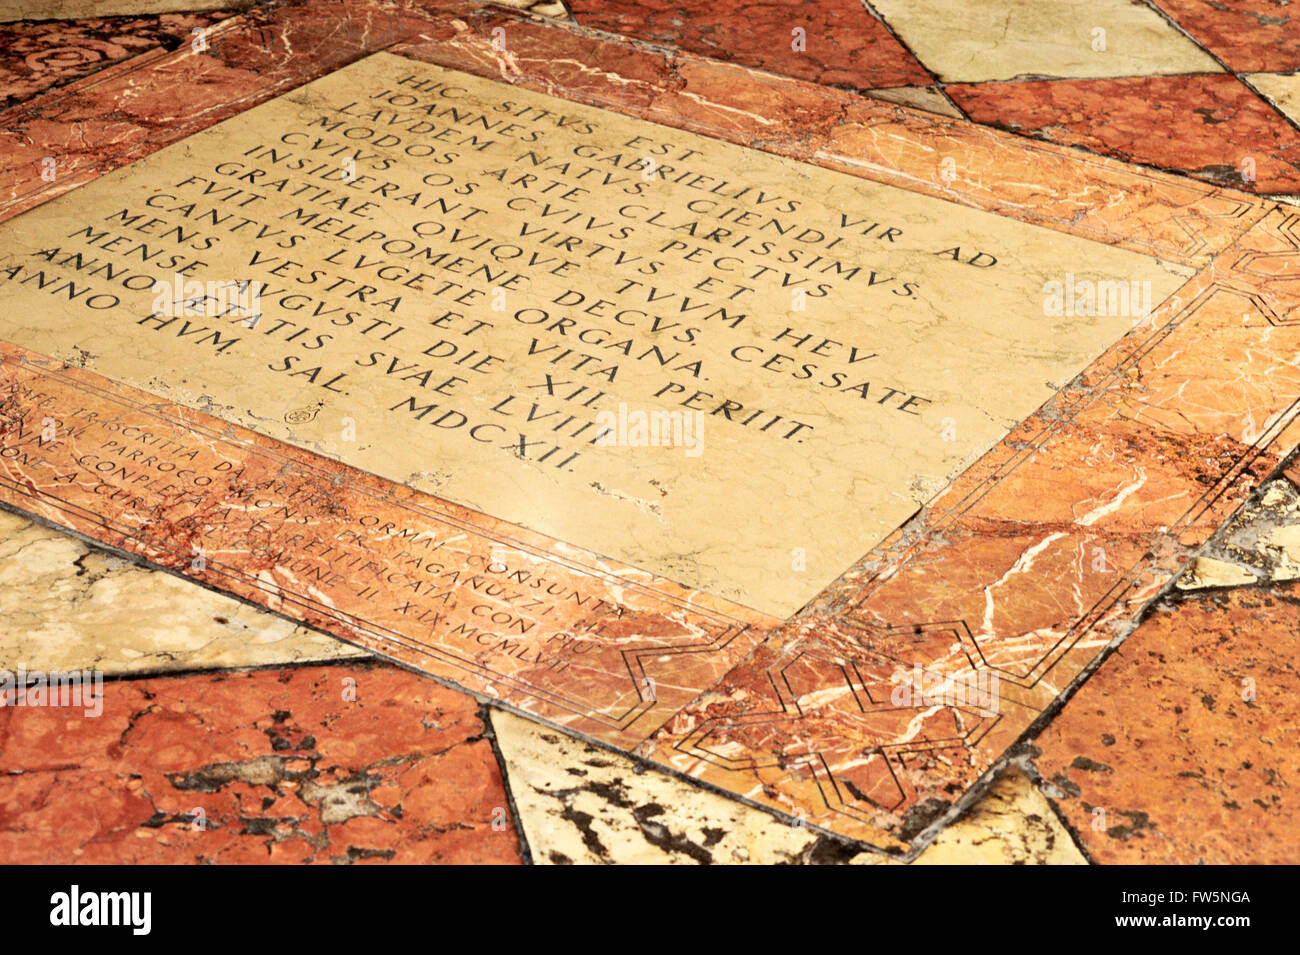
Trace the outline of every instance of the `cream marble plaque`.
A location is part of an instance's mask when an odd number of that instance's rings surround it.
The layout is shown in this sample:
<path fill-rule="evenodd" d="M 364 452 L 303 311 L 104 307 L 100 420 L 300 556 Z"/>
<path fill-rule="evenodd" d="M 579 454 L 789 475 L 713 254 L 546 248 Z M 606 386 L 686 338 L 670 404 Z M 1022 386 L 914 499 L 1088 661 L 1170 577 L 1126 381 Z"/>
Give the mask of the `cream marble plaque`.
<path fill-rule="evenodd" d="M 407 484 L 782 617 L 794 612 L 1172 293 L 1190 271 L 1150 257 L 382 52 L 180 142 L 0 226 L 0 336 Z M 116 465 L 147 472 L 148 450 Z"/>

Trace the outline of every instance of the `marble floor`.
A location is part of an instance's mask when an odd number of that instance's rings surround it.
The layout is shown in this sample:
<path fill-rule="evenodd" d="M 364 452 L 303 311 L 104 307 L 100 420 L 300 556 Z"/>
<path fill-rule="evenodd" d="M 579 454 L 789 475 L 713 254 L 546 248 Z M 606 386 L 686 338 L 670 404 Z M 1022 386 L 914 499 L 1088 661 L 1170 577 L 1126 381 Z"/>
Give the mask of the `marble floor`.
<path fill-rule="evenodd" d="M 482 5 L 458 0 L 17 0 L 0 15 L 0 512 L 0 863 L 868 864 L 931 865 L 1278 864 L 1300 861 L 1300 212 L 1300 8 L 1283 0 L 817 0 L 539 0 Z M 644 458 L 582 442 L 602 470 L 561 476 L 523 430 L 502 450 L 438 433 L 448 416 L 532 422 L 650 395 L 711 423 L 704 453 Z M 87 253 L 143 270 L 169 238 L 180 277 L 261 278 L 278 352 L 226 321 L 219 331 L 167 324 L 147 286 L 88 268 Z M 523 369 L 548 347 L 536 315 L 568 309 L 577 353 L 613 340 L 575 329 L 635 328 L 653 305 L 654 330 L 682 328 L 671 374 L 593 357 L 547 368 L 544 384 L 439 405 L 524 342 Z M 875 418 L 807 392 L 831 367 Z M 396 264 L 393 237 L 417 219 L 427 273 Z M 1076 284 L 1123 286 L 1125 310 L 1081 309 Z M 54 706 L 43 680 L 83 674 L 97 691 Z M 779 282 L 760 240 L 796 235 Z M 341 261 L 371 293 L 319 291 Z M 1057 278 L 1070 284 L 1063 312 L 1041 301 Z M 90 288 L 48 291 L 56 265 Z M 479 248 L 493 296 L 469 289 Z M 498 335 L 496 312 L 531 330 Z M 234 212 L 249 230 L 217 233 Z"/>

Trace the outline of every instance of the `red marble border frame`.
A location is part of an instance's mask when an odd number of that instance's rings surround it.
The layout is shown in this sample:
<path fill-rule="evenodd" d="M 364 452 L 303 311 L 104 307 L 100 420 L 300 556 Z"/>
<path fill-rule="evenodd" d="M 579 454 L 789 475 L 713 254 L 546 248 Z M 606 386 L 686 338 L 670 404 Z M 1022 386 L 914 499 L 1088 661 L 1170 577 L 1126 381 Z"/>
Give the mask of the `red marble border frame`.
<path fill-rule="evenodd" d="M 384 644 L 326 605 L 289 605 L 247 583 L 186 567 L 183 556 L 121 529 L 111 532 L 61 506 L 53 484 L 39 488 L 6 459 L 0 499 L 388 653 L 441 677 L 828 831 L 896 852 L 915 853 L 984 785 L 1002 757 L 1128 630 L 1192 552 L 1296 443 L 1300 372 L 1293 363 L 1300 312 L 1300 216 L 1252 196 L 790 80 L 491 8 L 449 3 L 436 12 L 375 1 L 342 17 L 339 3 L 287 4 L 223 21 L 207 52 L 149 53 L 1 114 L 0 217 L 7 217 L 380 48 L 731 141 L 1195 267 L 1199 272 L 1143 326 L 1126 336 L 900 530 L 783 626 L 664 581 L 647 581 L 639 632 L 615 634 L 608 651 L 618 657 L 630 637 L 700 640 L 719 651 L 670 679 L 672 700 L 651 684 L 655 716 L 642 723 L 573 712 L 493 679 L 472 679 L 409 647 Z M 132 411 L 235 436 L 251 458 L 292 459 L 309 476 L 313 456 L 103 381 L 7 348 L 4 369 L 9 419 L 37 410 L 17 388 L 19 367 L 71 392 L 97 389 Z M 894 671 L 916 667 L 938 674 L 998 676 L 996 713 L 967 703 L 898 705 Z M 577 550 L 390 484 L 383 493 L 404 504 L 416 500 L 551 555 Z M 621 580 L 647 577 L 585 554 L 578 569 L 596 567 L 622 600 Z M 718 613 L 748 627 L 724 647 L 701 622 Z M 364 487 L 389 484 L 329 461 L 316 469 Z M 68 157 L 54 184 L 39 179 L 41 157 Z M 493 51 L 489 31 L 505 26 L 508 52 Z M 623 698 L 645 701 L 633 670 Z M 957 178 L 940 175 L 951 157 Z"/>
<path fill-rule="evenodd" d="M 436 676 L 611 745 L 632 746 L 648 737 L 672 714 L 751 650 L 771 618 L 302 450 L 9 344 L 0 342 L 0 500 L 157 564 L 330 632 Z M 524 632 L 488 623 L 496 612 L 573 636 L 571 653 L 559 640 L 535 660 L 479 641 L 479 631 L 519 643 Z M 141 447 L 160 459 L 156 480 L 144 481 L 147 468 L 103 450 L 106 444 L 126 445 L 148 435 Z M 201 484 L 186 480 L 189 473 L 209 479 Z"/>
<path fill-rule="evenodd" d="M 1017 740 L 1040 724 L 1172 581 L 1190 556 L 1300 442 L 1300 336 L 1277 320 L 1300 318 L 1300 215 L 1277 210 L 1156 311 L 1154 334 L 1128 337 L 961 477 L 916 518 L 822 594 L 655 738 L 645 752 L 681 771 L 729 789 L 761 794 L 760 801 L 869 842 L 876 828 L 913 847 L 966 804 L 955 797 L 989 774 Z M 963 699 L 938 707 L 899 706 L 891 697 L 896 671 L 916 668 L 961 682 L 972 674 L 997 675 L 997 713 L 991 718 Z"/>

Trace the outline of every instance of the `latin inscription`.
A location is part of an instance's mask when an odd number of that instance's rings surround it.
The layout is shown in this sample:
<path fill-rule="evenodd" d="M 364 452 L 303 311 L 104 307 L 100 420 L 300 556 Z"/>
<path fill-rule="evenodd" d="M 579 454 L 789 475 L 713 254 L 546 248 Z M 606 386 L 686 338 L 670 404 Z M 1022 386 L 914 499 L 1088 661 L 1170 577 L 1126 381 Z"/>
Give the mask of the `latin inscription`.
<path fill-rule="evenodd" d="M 1157 302 L 1183 281 L 1180 270 L 1131 253 L 672 129 L 380 53 L 148 157 L 0 227 L 0 336 L 445 498 L 778 616 L 791 614 L 1143 317 L 1135 308 L 1048 308 L 1046 288 L 1135 287 Z M 146 495 L 169 478 L 149 463 L 160 452 L 137 439 L 93 452 L 123 473 L 116 492 Z M 312 553 L 324 572 L 367 587 L 363 556 L 306 535 L 281 542 L 276 561 Z M 435 590 L 443 574 L 427 541 L 414 579 Z M 292 503 L 256 519 L 293 524 Z"/>

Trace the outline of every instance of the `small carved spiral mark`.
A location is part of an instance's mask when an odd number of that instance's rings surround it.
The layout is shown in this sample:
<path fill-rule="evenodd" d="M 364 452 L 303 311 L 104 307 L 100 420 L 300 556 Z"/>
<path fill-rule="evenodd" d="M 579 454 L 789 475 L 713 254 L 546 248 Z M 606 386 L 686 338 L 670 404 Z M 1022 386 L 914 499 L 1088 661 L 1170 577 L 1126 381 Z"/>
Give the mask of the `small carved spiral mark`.
<path fill-rule="evenodd" d="M 56 73 L 72 70 L 78 70 L 93 64 L 106 63 L 123 58 L 127 51 L 115 44 L 84 40 L 79 45 L 54 47 L 30 53 L 24 58 L 25 66 L 35 72 L 49 72 Z"/>

